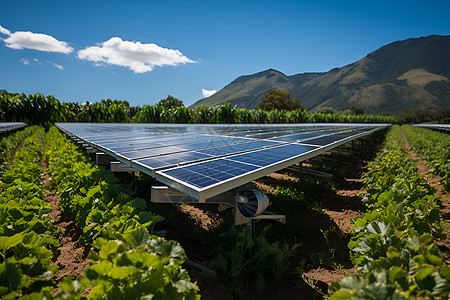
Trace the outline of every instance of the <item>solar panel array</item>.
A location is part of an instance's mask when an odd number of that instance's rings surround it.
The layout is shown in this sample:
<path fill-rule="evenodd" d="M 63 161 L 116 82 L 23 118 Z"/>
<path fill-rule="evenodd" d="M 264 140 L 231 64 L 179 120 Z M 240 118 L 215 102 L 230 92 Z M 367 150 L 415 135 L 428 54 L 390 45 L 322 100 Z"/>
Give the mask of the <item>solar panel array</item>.
<path fill-rule="evenodd" d="M 436 130 L 444 132 L 450 132 L 450 124 L 418 124 L 412 126 L 419 127 L 427 128 L 429 129 Z"/>
<path fill-rule="evenodd" d="M 171 124 L 115 124 L 81 123 L 57 123 L 56 126 L 66 133 L 79 138 L 89 145 L 106 153 L 134 168 L 155 177 L 159 181 L 203 201 L 209 198 L 278 170 L 315 156 L 339 145 L 389 126 L 389 124 L 230 124 L 223 125 Z"/>
<path fill-rule="evenodd" d="M 27 124 L 22 122 L 0 122 L 0 133 L 7 132 L 17 129 L 27 126 Z"/>

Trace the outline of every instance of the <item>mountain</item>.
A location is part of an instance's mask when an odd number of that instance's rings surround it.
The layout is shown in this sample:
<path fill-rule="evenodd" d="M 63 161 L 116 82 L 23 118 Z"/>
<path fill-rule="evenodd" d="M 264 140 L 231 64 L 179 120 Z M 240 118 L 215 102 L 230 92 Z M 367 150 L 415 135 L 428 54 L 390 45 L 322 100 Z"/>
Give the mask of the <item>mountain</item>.
<path fill-rule="evenodd" d="M 212 106 L 227 102 L 242 108 L 254 109 L 268 89 L 275 88 L 287 91 L 300 100 L 301 105 L 309 111 L 317 111 L 325 107 L 332 107 L 337 110 L 345 110 L 355 106 L 362 107 L 367 113 L 378 114 L 390 114 L 415 108 L 435 109 L 450 108 L 450 36 L 441 36 L 433 35 L 431 36 L 398 41 L 382 47 L 356 62 L 341 68 L 336 68 L 324 73 L 304 73 L 288 76 L 276 70 L 271 69 L 251 75 L 241 76 L 213 95 L 195 102 L 191 107 L 196 107 L 201 105 Z"/>

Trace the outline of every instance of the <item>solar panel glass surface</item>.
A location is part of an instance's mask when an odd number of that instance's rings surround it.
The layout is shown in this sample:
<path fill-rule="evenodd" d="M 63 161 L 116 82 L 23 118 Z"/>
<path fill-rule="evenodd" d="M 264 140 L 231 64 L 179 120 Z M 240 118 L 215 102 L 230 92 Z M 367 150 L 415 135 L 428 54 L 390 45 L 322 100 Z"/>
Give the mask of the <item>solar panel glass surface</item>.
<path fill-rule="evenodd" d="M 215 194 L 211 191 L 218 187 L 231 188 L 247 179 L 252 180 L 269 172 L 280 169 L 288 163 L 294 163 L 320 153 L 321 149 L 327 149 L 336 144 L 387 126 L 388 125 L 348 124 L 241 124 L 226 125 L 160 124 L 94 124 L 60 123 L 57 126 L 115 157 L 153 176 L 163 182 L 200 199 Z"/>

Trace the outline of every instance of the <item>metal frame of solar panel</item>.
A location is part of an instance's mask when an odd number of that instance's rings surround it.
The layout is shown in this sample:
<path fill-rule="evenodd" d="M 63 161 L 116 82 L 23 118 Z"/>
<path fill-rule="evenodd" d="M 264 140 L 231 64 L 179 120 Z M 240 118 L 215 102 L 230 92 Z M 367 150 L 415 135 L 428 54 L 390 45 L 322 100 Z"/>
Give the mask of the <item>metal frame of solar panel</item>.
<path fill-rule="evenodd" d="M 450 131 L 450 124 L 417 124 L 412 126 L 417 127 L 418 127 L 430 129 L 438 131 L 443 132 L 449 133 Z"/>
<path fill-rule="evenodd" d="M 203 202 L 212 197 L 299 162 L 306 160 L 352 140 L 369 135 L 376 131 L 390 126 L 390 124 L 214 124 L 210 125 L 192 124 L 128 124 L 56 123 L 59 129 L 86 144 L 105 152 L 128 166 L 152 176 L 163 183 Z"/>
<path fill-rule="evenodd" d="M 22 122 L 0 122 L 0 133 L 8 132 L 14 130 L 27 126 L 27 124 Z"/>

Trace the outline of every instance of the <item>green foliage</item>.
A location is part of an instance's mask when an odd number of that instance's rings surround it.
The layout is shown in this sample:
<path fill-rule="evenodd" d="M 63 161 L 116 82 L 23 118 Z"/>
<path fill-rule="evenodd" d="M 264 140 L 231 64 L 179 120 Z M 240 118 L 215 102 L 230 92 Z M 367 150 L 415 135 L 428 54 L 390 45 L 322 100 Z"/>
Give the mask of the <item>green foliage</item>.
<path fill-rule="evenodd" d="M 352 106 L 350 110 L 351 114 L 358 115 L 363 115 L 364 113 L 364 109 L 362 107 L 356 106 Z"/>
<path fill-rule="evenodd" d="M 450 292 L 450 282 L 447 274 L 448 266 L 444 266 L 444 262 L 442 254 L 434 243 L 432 233 L 439 235 L 442 229 L 442 222 L 439 213 L 438 197 L 423 176 L 417 174 L 417 168 L 414 162 L 406 153 L 400 126 L 394 126 L 388 134 L 385 147 L 376 160 L 369 164 L 367 173 L 363 178 L 367 192 L 363 200 L 370 209 L 363 217 L 356 219 L 352 229 L 354 233 L 348 246 L 352 251 L 351 257 L 354 264 L 362 271 L 362 276 L 353 276 L 334 283 L 329 287 L 330 299 L 421 299 L 446 298 Z"/>
<path fill-rule="evenodd" d="M 45 96 L 41 94 L 28 95 L 22 94 L 5 94 L 0 94 L 0 122 L 9 121 L 21 121 L 30 124 L 38 124 L 43 125 L 48 128 L 53 122 L 71 122 L 75 121 L 86 122 L 128 122 L 137 112 L 137 107 L 131 107 L 127 101 L 110 100 L 110 99 L 95 103 L 91 103 L 87 102 L 81 105 L 77 103 L 67 103 L 61 102 L 52 96 Z"/>
<path fill-rule="evenodd" d="M 419 154 L 422 158 L 426 160 L 427 165 L 432 173 L 440 176 L 442 185 L 444 186 L 447 191 L 450 191 L 450 137 L 447 133 L 442 133 L 423 128 L 407 126 L 402 126 L 402 130 L 403 130 L 411 148 L 415 152 Z"/>
<path fill-rule="evenodd" d="M 396 116 L 401 124 L 415 124 L 425 122 L 436 121 L 440 123 L 450 123 L 450 109 L 441 109 L 436 111 L 434 110 L 427 110 L 423 108 L 414 108 L 407 111 L 403 111 L 396 114 Z"/>
<path fill-rule="evenodd" d="M 138 299 L 145 298 L 168 299 L 200 299 L 200 295 L 196 295 L 198 288 L 190 279 L 186 271 L 182 269 L 181 265 L 186 259 L 184 251 L 178 243 L 149 235 L 148 231 L 141 226 L 136 225 L 130 226 L 122 233 L 117 234 L 115 239 L 109 239 L 97 238 L 93 244 L 97 251 L 91 251 L 88 258 L 94 263 L 86 269 L 84 275 L 75 282 L 65 279 L 62 284 L 62 288 L 66 291 L 66 298 L 68 293 L 77 295 L 82 293 L 84 289 L 95 286 L 86 298 L 91 299 Z"/>
<path fill-rule="evenodd" d="M 65 121 L 70 113 L 66 106 L 62 104 L 57 99 L 52 96 L 44 96 L 41 94 L 37 94 L 26 96 L 25 94 L 12 96 L 7 94 L 0 94 L 0 121 L 21 121 L 30 124 L 41 124 L 48 127 L 53 122 L 57 120 Z"/>
<path fill-rule="evenodd" d="M 0 94 L 0 121 L 22 121 L 31 124 L 42 124 L 48 128 L 53 122 L 94 122 L 98 123 L 109 122 L 127 122 L 164 123 L 222 124 L 231 123 L 305 123 L 328 122 L 361 123 L 395 123 L 397 118 L 382 116 L 340 114 L 306 113 L 303 108 L 288 111 L 283 108 L 279 108 L 268 111 L 240 109 L 226 103 L 215 107 L 199 107 L 192 109 L 184 107 L 177 99 L 170 96 L 160 105 L 145 105 L 141 108 L 131 107 L 127 101 L 112 100 L 108 99 L 95 103 L 86 102 L 82 104 L 67 102 L 69 103 L 60 102 L 52 96 L 44 96 L 40 94 L 29 95 L 9 94 Z"/>
<path fill-rule="evenodd" d="M 223 242 L 216 260 L 216 268 L 220 281 L 233 297 L 241 297 L 243 293 L 253 290 L 257 293 L 261 293 L 271 284 L 275 284 L 292 271 L 289 261 L 298 246 L 297 244 L 291 247 L 286 244 L 280 244 L 279 242 L 269 243 L 265 237 L 266 227 L 262 233 L 253 239 L 244 229 L 240 231 L 232 230 L 221 235 Z"/>
<path fill-rule="evenodd" d="M 280 110 L 290 111 L 295 110 L 301 110 L 301 111 L 305 110 L 300 104 L 298 99 L 292 97 L 289 92 L 277 89 L 271 89 L 266 92 L 261 101 L 257 104 L 256 109 L 259 110 L 263 110 L 268 111 L 277 109 Z"/>
<path fill-rule="evenodd" d="M 0 184 L 0 298 L 5 299 L 12 299 L 20 297 L 50 298 L 54 287 L 52 278 L 58 269 L 57 265 L 50 265 L 56 248 L 60 243 L 52 236 L 57 232 L 48 215 L 52 208 L 46 201 L 44 193 L 41 187 L 41 170 L 38 165 L 43 154 L 42 146 L 44 133 L 43 128 L 33 126 L 14 134 L 1 142 L 9 146 L 8 158 L 5 162 L 4 171 Z"/>
<path fill-rule="evenodd" d="M 327 114 L 333 114 L 337 113 L 336 109 L 335 109 L 332 107 L 324 107 L 319 110 L 318 109 L 318 113 Z"/>
<path fill-rule="evenodd" d="M 165 108 L 169 108 L 184 107 L 184 106 L 183 102 L 179 99 L 172 97 L 174 96 L 168 95 L 168 97 L 164 99 L 162 99 L 155 105 L 160 106 L 161 106 Z"/>
<path fill-rule="evenodd" d="M 202 106 L 192 109 L 181 107 L 166 109 L 161 106 L 155 106 L 145 105 L 135 116 L 132 121 L 134 122 L 153 123 L 182 123 L 205 124 L 218 124 L 237 123 L 241 124 L 248 123 L 265 124 L 294 123 L 318 123 L 322 122 L 329 123 L 395 123 L 396 119 L 392 117 L 367 115 L 334 114 L 314 113 L 308 113 L 303 110 L 299 110 L 285 111 L 276 109 L 269 111 L 240 109 L 232 106 L 231 104 L 226 103 L 215 107 L 208 107 Z"/>
<path fill-rule="evenodd" d="M 338 282 L 333 282 L 328 289 L 331 295 L 330 299 L 440 299 L 444 299 L 449 295 L 450 289 L 449 278 L 448 274 L 449 266 L 443 266 L 443 257 L 437 247 L 434 243 L 433 238 L 430 234 L 425 234 L 419 237 L 413 236 L 396 246 L 389 246 L 385 256 L 373 260 L 364 266 L 364 276 L 353 275 Z"/>

